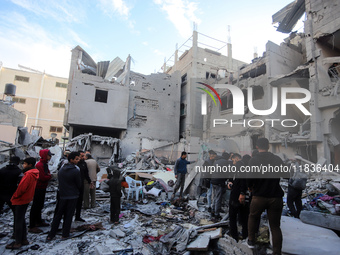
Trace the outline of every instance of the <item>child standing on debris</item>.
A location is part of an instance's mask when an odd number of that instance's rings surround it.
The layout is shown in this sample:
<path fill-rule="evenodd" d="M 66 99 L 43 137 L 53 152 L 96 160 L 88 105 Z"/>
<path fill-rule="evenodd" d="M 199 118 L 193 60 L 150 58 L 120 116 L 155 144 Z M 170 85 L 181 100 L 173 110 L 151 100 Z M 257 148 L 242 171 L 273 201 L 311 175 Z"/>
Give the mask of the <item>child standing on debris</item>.
<path fill-rule="evenodd" d="M 111 169 L 112 171 L 112 175 L 109 181 L 108 182 L 110 194 L 110 199 L 111 203 L 110 208 L 110 223 L 118 224 L 119 222 L 119 217 L 121 205 L 121 184 L 120 171 L 116 169 Z"/>
<path fill-rule="evenodd" d="M 14 225 L 15 227 L 14 232 L 15 242 L 12 243 L 6 246 L 7 249 L 19 249 L 23 245 L 28 245 L 26 228 L 25 215 L 28 205 L 33 199 L 37 182 L 39 177 L 39 171 L 34 168 L 36 161 L 34 158 L 30 157 L 24 160 L 23 169 L 24 175 L 16 191 L 11 198 L 11 202 L 14 208 Z"/>

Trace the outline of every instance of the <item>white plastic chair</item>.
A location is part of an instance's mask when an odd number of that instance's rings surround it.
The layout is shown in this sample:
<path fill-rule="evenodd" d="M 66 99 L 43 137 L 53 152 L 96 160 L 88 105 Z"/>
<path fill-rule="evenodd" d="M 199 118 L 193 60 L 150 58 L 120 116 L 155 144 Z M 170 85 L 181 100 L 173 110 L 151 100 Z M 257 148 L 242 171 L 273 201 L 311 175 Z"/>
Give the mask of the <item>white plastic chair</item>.
<path fill-rule="evenodd" d="M 128 176 L 126 176 L 125 179 L 129 187 L 130 188 L 127 188 L 128 195 L 127 198 L 128 199 L 130 198 L 130 194 L 132 194 L 132 197 L 134 192 L 135 192 L 136 201 L 138 201 L 139 197 L 140 190 L 141 192 L 143 188 L 142 183 L 142 181 L 138 181 Z M 142 196 L 144 195 L 142 192 Z"/>

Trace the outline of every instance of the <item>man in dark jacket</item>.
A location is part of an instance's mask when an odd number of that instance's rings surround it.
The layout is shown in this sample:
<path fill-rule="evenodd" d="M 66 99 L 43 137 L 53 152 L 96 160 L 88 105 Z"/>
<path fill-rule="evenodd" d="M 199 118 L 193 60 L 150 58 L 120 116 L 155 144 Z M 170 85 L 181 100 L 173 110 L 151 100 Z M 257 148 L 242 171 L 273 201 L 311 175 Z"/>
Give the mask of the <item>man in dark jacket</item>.
<path fill-rule="evenodd" d="M 248 248 L 254 248 L 255 244 L 255 234 L 263 211 L 267 209 L 267 213 L 273 242 L 273 255 L 281 254 L 282 244 L 282 234 L 280 226 L 280 223 L 283 206 L 283 198 L 284 193 L 280 185 L 280 178 L 257 178 L 248 180 L 248 186 L 252 192 L 253 197 L 252 198 L 248 223 Z M 263 167 L 264 166 L 277 166 L 279 167 L 283 165 L 283 161 L 277 156 L 272 153 L 268 152 L 269 148 L 269 141 L 265 138 L 261 138 L 257 140 L 256 148 L 258 149 L 259 153 L 254 156 L 249 162 L 249 166 Z"/>
<path fill-rule="evenodd" d="M 215 218 L 215 220 L 220 220 L 221 218 L 220 214 L 222 201 L 223 194 L 225 193 L 226 189 L 225 183 L 227 179 L 223 177 L 223 174 L 219 173 L 214 173 L 214 178 L 211 179 L 212 188 L 213 192 L 213 203 L 212 207 L 211 216 L 213 218 Z M 227 159 L 229 155 L 228 153 L 224 153 L 222 157 L 220 157 L 216 158 L 215 162 L 215 166 L 216 168 L 221 167 L 221 168 L 230 166 L 230 162 Z"/>
<path fill-rule="evenodd" d="M 117 169 L 112 169 L 112 176 L 108 182 L 110 194 L 110 203 L 111 201 L 110 208 L 110 223 L 118 224 L 119 222 L 119 217 L 121 204 L 120 202 L 122 193 L 121 192 L 121 184 L 120 171 Z"/>
<path fill-rule="evenodd" d="M 19 182 L 19 177 L 22 172 L 18 165 L 20 161 L 19 157 L 14 156 L 10 158 L 10 161 L 8 165 L 0 169 L 0 214 L 2 213 L 3 207 L 6 202 L 13 212 L 14 214 L 14 212 L 11 201 L 10 201 L 12 196 L 16 190 Z"/>
<path fill-rule="evenodd" d="M 187 154 L 184 150 L 181 154 L 181 157 L 177 159 L 174 168 L 175 178 L 177 179 L 176 184 L 174 188 L 174 192 L 172 196 L 172 200 L 175 196 L 175 195 L 179 188 L 180 188 L 180 198 L 182 198 L 184 188 L 185 180 L 185 176 L 187 172 L 187 164 L 190 164 L 196 162 L 194 161 L 188 161 L 186 160 Z"/>
<path fill-rule="evenodd" d="M 79 167 L 78 169 L 77 165 L 80 159 L 79 156 L 79 152 L 71 152 L 68 157 L 69 163 L 65 164 L 58 172 L 59 190 L 60 199 L 59 202 L 58 209 L 54 216 L 50 231 L 46 239 L 47 242 L 52 240 L 55 236 L 59 226 L 62 217 L 64 217 L 63 227 L 62 232 L 62 239 L 65 239 L 69 237 L 72 220 L 79 195 L 81 194 L 81 181 Z"/>
<path fill-rule="evenodd" d="M 241 160 L 241 155 L 235 153 L 232 157 L 233 164 L 236 168 L 236 173 L 235 178 L 228 183 L 228 187 L 231 191 L 229 203 L 229 208 L 230 230 L 230 235 L 238 242 L 239 238 L 237 224 L 237 220 L 241 221 L 242 229 L 242 238 L 245 239 L 248 237 L 248 223 L 249 207 L 246 203 L 245 200 L 247 189 L 247 184 L 246 179 L 242 178 L 238 178 L 237 173 L 239 173 L 241 166 L 244 166 L 244 164 Z"/>
<path fill-rule="evenodd" d="M 39 178 L 36 187 L 33 202 L 30 213 L 30 221 L 29 232 L 38 233 L 42 232 L 42 230 L 36 227 L 43 226 L 49 226 L 43 219 L 42 221 L 41 213 L 44 206 L 47 185 L 49 180 L 51 179 L 51 175 L 48 166 L 48 162 L 51 158 L 53 154 L 47 149 L 43 149 L 39 151 L 40 161 L 36 164 L 36 168 L 39 172 Z"/>
<path fill-rule="evenodd" d="M 77 165 L 78 166 L 80 170 L 81 180 L 82 185 L 81 186 L 81 192 L 78 198 L 76 209 L 75 218 L 76 222 L 77 221 L 85 222 L 85 220 L 81 218 L 81 210 L 83 201 L 84 185 L 84 181 L 87 181 L 90 186 L 91 182 L 91 178 L 90 180 L 87 164 L 85 161 L 85 153 L 82 151 L 78 151 L 79 153 L 79 157 L 80 159 Z"/>

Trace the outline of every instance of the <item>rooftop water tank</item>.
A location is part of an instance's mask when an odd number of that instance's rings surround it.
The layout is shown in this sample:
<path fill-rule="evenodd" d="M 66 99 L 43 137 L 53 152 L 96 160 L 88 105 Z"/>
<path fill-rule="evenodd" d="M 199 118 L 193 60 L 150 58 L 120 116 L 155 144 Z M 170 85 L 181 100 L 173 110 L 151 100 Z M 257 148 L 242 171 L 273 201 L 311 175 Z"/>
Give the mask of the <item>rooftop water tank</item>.
<path fill-rule="evenodd" d="M 9 83 L 8 82 L 5 86 L 4 94 L 8 96 L 15 96 L 16 90 L 16 85 Z"/>

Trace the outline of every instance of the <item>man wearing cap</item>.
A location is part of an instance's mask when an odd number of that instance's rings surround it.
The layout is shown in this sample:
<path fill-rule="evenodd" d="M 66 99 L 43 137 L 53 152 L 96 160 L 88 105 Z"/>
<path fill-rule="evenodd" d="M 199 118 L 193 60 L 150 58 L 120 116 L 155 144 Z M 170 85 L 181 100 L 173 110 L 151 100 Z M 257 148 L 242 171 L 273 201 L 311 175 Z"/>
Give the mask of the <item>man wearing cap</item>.
<path fill-rule="evenodd" d="M 30 214 L 30 221 L 29 232 L 38 233 L 42 232 L 42 230 L 36 227 L 48 226 L 49 224 L 42 220 L 41 213 L 44 205 L 46 190 L 49 180 L 51 179 L 51 175 L 48 166 L 48 162 L 54 154 L 53 154 L 47 149 L 43 149 L 39 151 L 40 161 L 36 164 L 36 168 L 39 172 L 39 178 L 36 187 Z"/>

